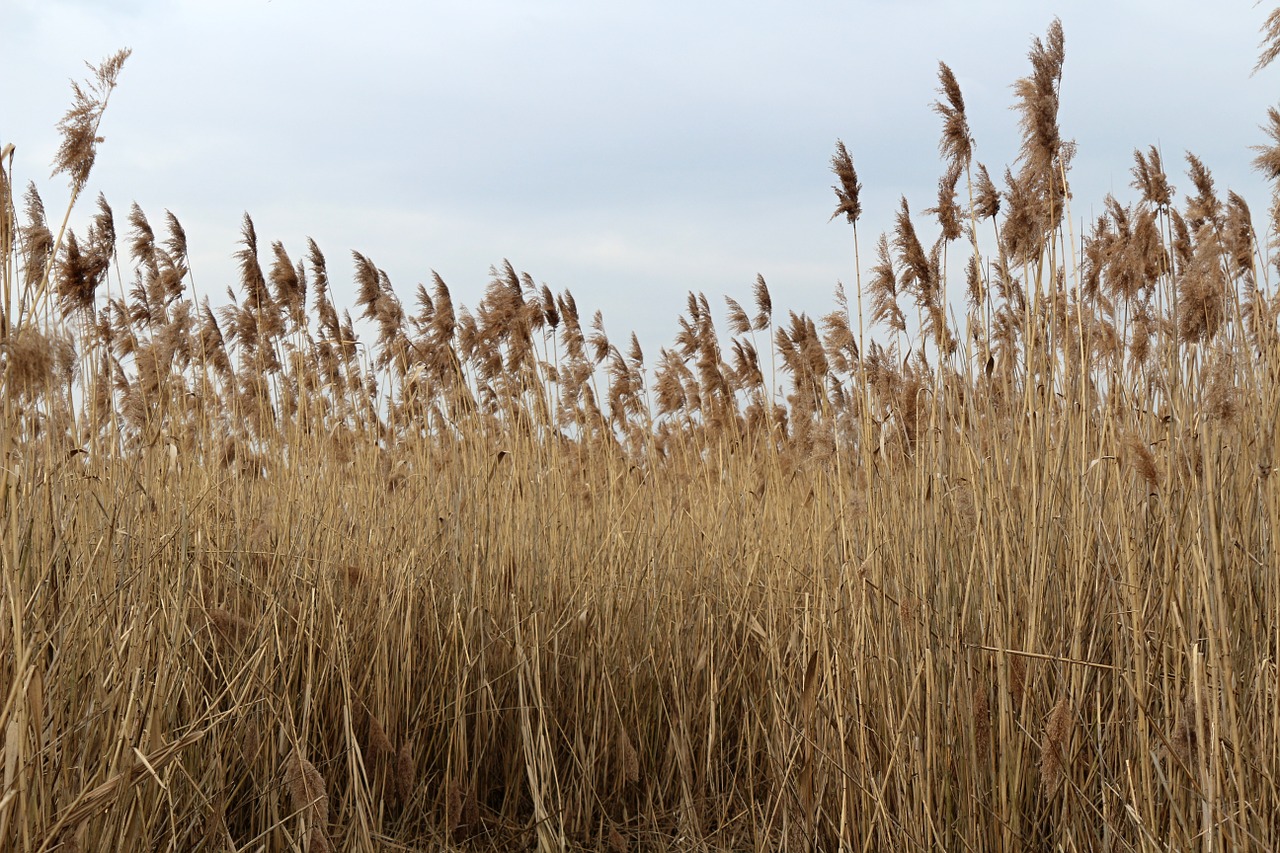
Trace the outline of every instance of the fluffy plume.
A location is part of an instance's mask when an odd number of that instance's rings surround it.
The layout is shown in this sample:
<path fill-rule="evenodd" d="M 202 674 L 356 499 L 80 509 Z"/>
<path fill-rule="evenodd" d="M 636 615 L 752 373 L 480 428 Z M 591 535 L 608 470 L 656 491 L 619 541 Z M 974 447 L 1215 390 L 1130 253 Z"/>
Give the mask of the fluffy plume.
<path fill-rule="evenodd" d="M 1280 177 L 1280 110 L 1273 106 L 1268 109 L 1268 124 L 1263 128 L 1270 139 L 1269 144 L 1251 146 L 1252 150 L 1258 152 L 1253 162 L 1254 166 L 1270 180 L 1275 180 Z"/>
<path fill-rule="evenodd" d="M 70 338 L 51 334 L 47 335 L 34 326 L 24 325 L 6 339 L 0 353 L 5 357 L 0 362 L 0 377 L 7 391 L 15 392 L 18 400 L 31 400 L 70 386 L 76 364 L 75 346 Z"/>
<path fill-rule="evenodd" d="M 1141 192 L 1145 202 L 1161 209 L 1170 207 L 1174 190 L 1170 185 L 1164 170 L 1160 151 L 1152 145 L 1146 155 L 1140 150 L 1134 151 L 1135 165 L 1132 171 L 1134 176 L 1133 187 Z"/>
<path fill-rule="evenodd" d="M 950 169 L 958 174 L 968 168 L 971 161 L 973 145 L 966 114 L 964 100 L 958 83 L 950 67 L 940 61 L 939 66 L 939 92 L 944 99 L 934 103 L 933 108 L 943 119 L 943 128 L 939 144 L 939 151 Z"/>
<path fill-rule="evenodd" d="M 979 265 L 978 257 L 971 254 L 966 263 L 966 293 L 968 305 L 972 308 L 977 309 L 984 305 L 986 301 L 986 286 Z"/>
<path fill-rule="evenodd" d="M 259 264 L 257 234 L 251 217 L 246 213 L 243 218 L 241 248 L 234 254 L 239 264 L 241 283 L 244 293 L 245 318 L 257 333 L 272 339 L 283 332 L 277 303 L 273 299 L 268 289 L 266 279 Z"/>
<path fill-rule="evenodd" d="M 1060 20 L 1055 19 L 1050 26 L 1045 41 L 1036 38 L 1028 55 L 1032 68 L 1032 73 L 1013 84 L 1023 141 L 1020 156 L 1021 162 L 1042 179 L 1050 180 L 1055 169 L 1063 145 L 1058 126 L 1059 91 L 1065 54 L 1063 29 Z"/>
<path fill-rule="evenodd" d="M 331 340 L 338 340 L 341 335 L 340 323 L 336 309 L 328 294 L 329 284 L 326 261 L 321 251 L 313 239 L 308 238 L 308 258 L 314 278 L 314 298 L 321 334 Z"/>
<path fill-rule="evenodd" d="M 281 242 L 275 240 L 272 244 L 273 260 L 269 275 L 274 294 L 275 301 L 284 311 L 293 329 L 299 329 L 306 324 L 305 304 L 307 285 L 305 267 L 299 265 L 295 267 Z"/>
<path fill-rule="evenodd" d="M 979 164 L 977 177 L 975 183 L 974 213 L 979 219 L 993 219 L 998 215 L 1001 205 L 1001 194 L 992 180 L 985 165 Z"/>
<path fill-rule="evenodd" d="M 312 763 L 294 751 L 284 764 L 285 785 L 291 811 L 302 817 L 309 832 L 309 848 L 312 853 L 326 853 L 331 849 L 327 836 L 327 827 L 329 816 L 329 803 L 324 779 Z"/>
<path fill-rule="evenodd" d="M 27 222 L 20 230 L 23 253 L 25 257 L 25 284 L 28 289 L 32 288 L 43 276 L 54 247 L 54 238 L 47 225 L 45 208 L 35 185 L 30 183 L 24 195 L 24 206 Z"/>
<path fill-rule="evenodd" d="M 1280 8 L 1276 8 L 1269 14 L 1261 29 L 1263 36 L 1260 46 L 1260 54 L 1259 59 L 1253 70 L 1254 74 L 1270 65 L 1280 54 Z"/>
<path fill-rule="evenodd" d="M 405 742 L 396 754 L 396 762 L 395 785 L 397 794 L 401 802 L 407 804 L 411 798 L 416 784 L 416 776 L 413 753 L 412 744 Z"/>
<path fill-rule="evenodd" d="M 843 215 L 850 224 L 855 226 L 861 214 L 860 193 L 862 188 L 860 184 L 850 156 L 843 141 L 838 140 L 836 152 L 831 161 L 832 170 L 838 177 L 839 185 L 833 186 L 839 204 L 830 219 Z"/>
<path fill-rule="evenodd" d="M 95 279 L 92 258 L 81 253 L 78 241 L 74 233 L 68 232 L 57 271 L 55 289 L 64 317 L 78 311 L 87 311 L 93 307 L 95 290 L 101 279 Z"/>
<path fill-rule="evenodd" d="M 53 174 L 67 174 L 74 195 L 78 195 L 87 181 L 96 158 L 97 146 L 103 139 L 97 134 L 111 92 L 116 86 L 118 76 L 131 51 L 126 49 L 119 51 L 96 66 L 89 65 L 94 77 L 82 85 L 72 81 L 73 105 L 57 125 L 63 139 L 55 157 Z"/>
<path fill-rule="evenodd" d="M 1228 282 L 1224 273 L 1217 244 L 1208 233 L 1202 233 L 1196 242 L 1195 252 L 1178 285 L 1178 332 L 1180 340 L 1197 343 L 1210 339 L 1216 334 L 1223 318 Z M 1207 225 L 1202 231 L 1208 232 Z"/>
<path fill-rule="evenodd" d="M 939 180 L 937 206 L 925 210 L 926 214 L 936 215 L 941 231 L 941 240 L 948 242 L 953 241 L 962 236 L 961 211 L 956 202 L 956 188 L 961 173 L 959 165 L 953 164 Z"/>
<path fill-rule="evenodd" d="M 752 324 L 750 319 L 740 304 L 735 300 L 728 296 L 725 297 L 729 313 L 728 316 L 730 330 L 734 335 L 748 334 L 752 329 Z"/>
<path fill-rule="evenodd" d="M 898 283 L 890 252 L 887 236 L 881 233 L 877 245 L 877 263 L 872 269 L 868 287 L 872 323 L 882 323 L 891 330 L 904 333 L 906 329 L 905 319 L 898 302 Z"/>
<path fill-rule="evenodd" d="M 1006 175 L 1010 213 L 1004 234 L 1010 256 L 1025 262 L 1033 261 L 1042 250 L 1047 236 L 1062 221 L 1067 193 L 1064 177 L 1074 153 L 1074 146 L 1062 139 L 1058 125 L 1059 91 L 1065 54 L 1063 33 L 1060 21 L 1055 19 L 1048 31 L 1046 40 L 1035 39 L 1029 55 L 1032 67 L 1032 74 L 1016 81 L 1014 88 L 1023 140 L 1019 155 L 1020 168 L 1016 178 L 1010 173 Z"/>
<path fill-rule="evenodd" d="M 1046 798 L 1053 798 L 1061 788 L 1069 775 L 1068 761 L 1072 726 L 1072 711 L 1068 696 L 1063 696 L 1055 705 L 1048 717 L 1041 742 L 1041 756 L 1040 767 L 1042 792 Z"/>
<path fill-rule="evenodd" d="M 1147 443 L 1140 437 L 1136 435 L 1129 435 L 1124 442 L 1124 447 L 1126 460 L 1144 482 L 1149 490 L 1154 490 L 1160 485 L 1160 474 L 1153 455 Z"/>
<path fill-rule="evenodd" d="M 760 331 L 770 326 L 772 322 L 772 300 L 765 279 L 758 273 L 753 293 L 756 304 L 757 312 L 753 322 L 754 329 Z"/>
<path fill-rule="evenodd" d="M 1226 213 L 1221 230 L 1221 236 L 1230 275 L 1252 281 L 1254 273 L 1254 265 L 1256 241 L 1251 212 L 1245 199 L 1233 191 L 1229 191 L 1226 206 Z"/>
<path fill-rule="evenodd" d="M 1186 223 L 1193 234 L 1206 222 L 1216 225 L 1220 224 L 1222 212 L 1222 205 L 1217 195 L 1212 175 L 1199 158 L 1189 152 L 1186 156 L 1188 167 L 1188 174 L 1196 191 L 1196 195 L 1189 197 L 1186 203 Z"/>
<path fill-rule="evenodd" d="M 1210 705 L 1210 696 L 1206 686 L 1202 683 L 1198 691 L 1189 690 L 1181 705 L 1178 721 L 1170 737 L 1170 745 L 1172 753 L 1182 764 L 1189 766 L 1205 746 L 1206 735 L 1209 729 Z"/>

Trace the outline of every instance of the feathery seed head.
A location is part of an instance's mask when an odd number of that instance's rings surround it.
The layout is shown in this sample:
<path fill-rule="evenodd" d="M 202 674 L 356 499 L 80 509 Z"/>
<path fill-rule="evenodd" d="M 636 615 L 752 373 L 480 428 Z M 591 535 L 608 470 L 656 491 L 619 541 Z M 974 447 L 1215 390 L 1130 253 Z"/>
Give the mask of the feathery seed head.
<path fill-rule="evenodd" d="M 843 215 L 849 224 L 855 226 L 861 214 L 860 193 L 862 188 L 850 155 L 843 141 L 838 140 L 836 152 L 831 161 L 831 167 L 841 183 L 833 188 L 838 198 L 838 205 L 830 219 Z"/>

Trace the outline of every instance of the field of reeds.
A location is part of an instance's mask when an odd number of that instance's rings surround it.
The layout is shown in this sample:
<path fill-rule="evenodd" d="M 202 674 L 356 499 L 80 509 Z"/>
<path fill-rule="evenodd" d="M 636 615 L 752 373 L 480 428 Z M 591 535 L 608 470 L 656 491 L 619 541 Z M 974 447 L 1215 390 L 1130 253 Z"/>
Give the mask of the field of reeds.
<path fill-rule="evenodd" d="M 12 148 L 3 157 L 0 472 L 0 849 L 41 851 L 168 850 L 1273 850 L 1280 846 L 1280 477 L 1272 476 L 1280 401 L 1278 194 L 1263 234 L 1239 194 L 1221 192 L 1196 156 L 1178 163 L 1192 191 L 1177 195 L 1159 149 L 1136 151 L 1132 201 L 1111 199 L 1083 235 L 1073 231 L 1068 184 L 1073 149 L 1056 122 L 1065 43 L 1057 22 L 1031 46 L 1029 74 L 1014 85 L 1023 148 L 998 185 L 975 158 L 962 96 L 951 69 L 939 67 L 943 173 L 935 206 L 914 217 L 904 201 L 891 233 L 860 244 L 860 182 L 844 144 L 835 147 L 836 209 L 865 268 L 825 318 L 801 317 L 773 303 L 765 280 L 721 304 L 691 293 L 674 342 L 654 355 L 608 336 L 598 315 L 503 264 L 474 308 L 464 308 L 440 279 L 403 300 L 373 260 L 355 253 L 355 315 L 335 306 L 321 248 L 262 243 L 246 215 L 238 256 L 240 281 L 220 303 L 196 294 L 180 222 L 117 214 L 102 197 L 79 234 L 47 215 L 36 187 L 14 187 Z M 95 158 L 100 122 L 128 53 L 117 54 L 75 90 L 56 164 L 78 203 Z M 1256 163 L 1271 180 L 1280 176 L 1280 111 L 1272 110 Z M 1280 52 L 1280 11 L 1271 17 L 1263 64 Z"/>

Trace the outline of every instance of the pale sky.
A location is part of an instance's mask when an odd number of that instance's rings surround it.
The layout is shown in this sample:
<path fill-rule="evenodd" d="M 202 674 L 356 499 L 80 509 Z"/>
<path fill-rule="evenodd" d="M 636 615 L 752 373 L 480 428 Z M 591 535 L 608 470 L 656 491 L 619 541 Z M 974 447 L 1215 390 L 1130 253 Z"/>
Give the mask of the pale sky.
<path fill-rule="evenodd" d="M 505 258 L 554 290 L 571 289 L 585 317 L 600 308 L 615 343 L 638 331 L 650 362 L 673 339 L 688 290 L 705 292 L 719 313 L 726 293 L 747 302 L 757 272 L 769 281 L 776 309 L 829 312 L 836 279 L 853 282 L 851 233 L 843 221 L 827 222 L 836 204 L 829 165 L 837 138 L 845 140 L 864 186 L 860 234 L 864 268 L 904 194 L 926 240 L 937 231 L 920 212 L 934 204 L 938 175 L 937 62 L 946 61 L 960 79 L 980 160 L 998 177 L 1016 154 L 1019 138 L 1009 85 L 1028 72 L 1029 43 L 1060 16 L 1067 41 L 1060 125 L 1080 146 L 1072 177 L 1074 219 L 1089 221 L 1109 191 L 1129 202 L 1133 148 L 1160 145 L 1176 188 L 1186 188 L 1183 151 L 1199 154 L 1225 190 L 1241 191 L 1261 223 L 1267 214 L 1268 189 L 1249 165 L 1268 107 L 1280 101 L 1280 64 L 1250 77 L 1268 5 L 1178 0 L 1159 2 L 796 0 L 791 2 L 508 0 L 337 3 L 326 0 L 6 0 L 0 39 L 10 76 L 0 91 L 0 144 L 15 143 L 17 186 L 35 179 L 52 218 L 65 207 L 66 181 L 47 177 L 59 139 L 54 127 L 70 103 L 68 80 L 122 47 L 132 48 L 103 125 L 105 140 L 80 209 L 87 215 L 99 190 L 105 192 L 123 234 L 130 203 L 137 200 L 157 227 L 169 208 L 187 229 L 197 287 L 223 303 L 243 211 L 253 215 L 264 251 L 277 238 L 299 260 L 311 235 L 326 254 L 340 307 L 353 307 L 350 250 L 360 250 L 386 271 L 409 309 L 415 285 L 438 270 L 458 301 L 475 306 L 488 280 L 488 268 Z"/>

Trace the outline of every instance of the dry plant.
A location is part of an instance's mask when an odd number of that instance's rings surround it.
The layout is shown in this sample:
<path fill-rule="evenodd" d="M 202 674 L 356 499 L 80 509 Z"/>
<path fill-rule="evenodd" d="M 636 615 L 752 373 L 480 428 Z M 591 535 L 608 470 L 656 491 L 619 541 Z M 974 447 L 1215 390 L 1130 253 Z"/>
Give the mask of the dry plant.
<path fill-rule="evenodd" d="M 1280 343 L 1273 278 L 1280 205 L 1272 199 L 1267 234 L 1254 234 L 1249 206 L 1189 153 L 1183 196 L 1158 148 L 1136 150 L 1132 201 L 1110 198 L 1079 243 L 1068 229 L 1072 148 L 1058 124 L 1066 39 L 1055 21 L 1014 89 L 1022 136 L 1018 161 L 1001 171 L 982 164 L 955 73 L 939 67 L 942 180 L 925 218 L 901 200 L 891 233 L 876 236 L 864 289 L 857 234 L 863 187 L 845 143 L 835 146 L 836 218 L 853 228 L 856 298 L 818 319 L 776 307 L 763 276 L 719 318 L 705 294 L 689 294 L 672 344 L 648 355 L 562 293 L 503 262 L 470 308 L 438 276 L 404 302 L 372 258 L 354 253 L 355 312 L 335 305 L 327 259 L 312 241 L 298 257 L 242 222 L 238 285 L 217 301 L 195 297 L 182 224 L 133 208 L 121 222 L 103 197 L 83 230 L 50 226 L 38 189 L 13 185 L 13 147 L 0 156 L 0 602 L 1 849 L 448 849 L 1263 850 L 1280 848 L 1280 690 L 1276 690 L 1280 478 L 1274 477 Z M 108 98 L 127 51 L 75 89 L 55 168 L 86 189 Z M 1274 110 L 1256 164 L 1274 182 L 1280 155 Z M 1262 66 L 1277 55 L 1273 14 Z"/>

